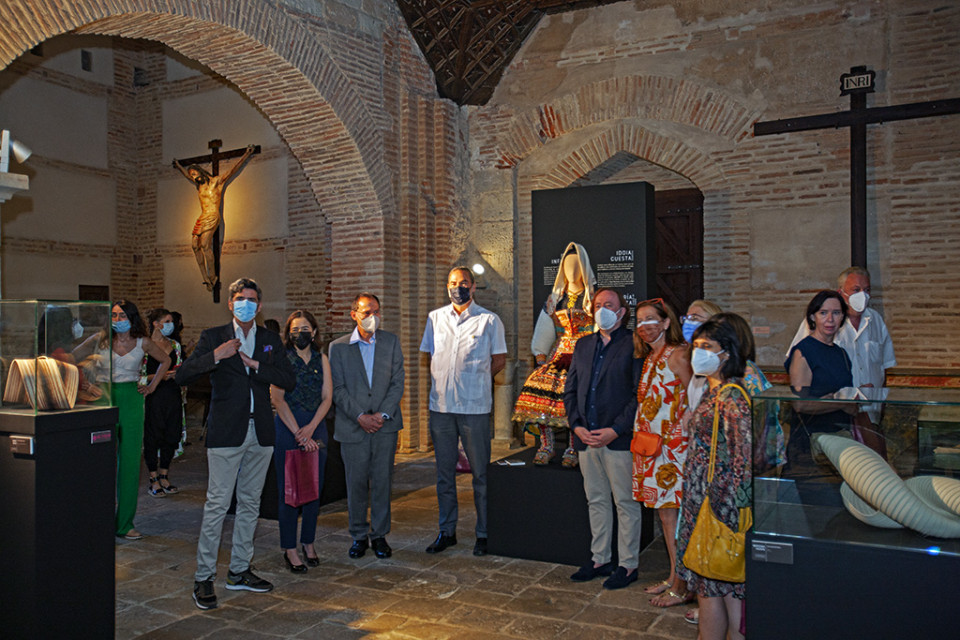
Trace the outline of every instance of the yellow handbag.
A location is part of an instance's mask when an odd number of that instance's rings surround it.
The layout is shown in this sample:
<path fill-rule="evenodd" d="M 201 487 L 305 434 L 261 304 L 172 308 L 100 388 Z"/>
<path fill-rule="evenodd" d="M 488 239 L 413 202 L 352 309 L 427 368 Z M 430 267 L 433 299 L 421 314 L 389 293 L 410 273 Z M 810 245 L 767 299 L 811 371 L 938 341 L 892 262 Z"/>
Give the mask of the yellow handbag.
<path fill-rule="evenodd" d="M 685 552 L 682 561 L 687 568 L 706 578 L 729 582 L 745 582 L 745 535 L 752 525 L 752 508 L 748 507 L 739 509 L 739 530 L 735 532 L 715 516 L 709 500 L 708 489 L 714 475 L 719 417 L 719 402 L 714 414 L 707 484 L 707 489 Z M 720 389 L 731 386 L 739 389 L 750 403 L 750 396 L 738 385 L 731 383 Z"/>

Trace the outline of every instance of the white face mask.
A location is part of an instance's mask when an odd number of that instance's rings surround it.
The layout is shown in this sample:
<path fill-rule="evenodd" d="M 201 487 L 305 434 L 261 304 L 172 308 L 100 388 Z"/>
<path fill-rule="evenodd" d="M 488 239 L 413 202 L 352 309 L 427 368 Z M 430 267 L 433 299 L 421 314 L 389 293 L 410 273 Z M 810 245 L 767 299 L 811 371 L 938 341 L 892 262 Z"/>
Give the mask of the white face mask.
<path fill-rule="evenodd" d="M 859 291 L 848 296 L 848 301 L 851 308 L 858 313 L 862 313 L 866 308 L 870 296 L 864 291 Z"/>
<path fill-rule="evenodd" d="M 380 323 L 380 315 L 370 315 L 360 320 L 360 326 L 366 333 L 371 334 L 376 332 Z"/>
<path fill-rule="evenodd" d="M 715 353 L 701 348 L 694 348 L 692 353 L 691 364 L 694 375 L 709 376 L 715 374 L 721 366 L 719 355 L 724 352 Z"/>
<path fill-rule="evenodd" d="M 602 330 L 609 331 L 614 327 L 619 318 L 617 313 L 605 307 L 600 307 L 595 313 L 595 321 L 598 327 Z"/>

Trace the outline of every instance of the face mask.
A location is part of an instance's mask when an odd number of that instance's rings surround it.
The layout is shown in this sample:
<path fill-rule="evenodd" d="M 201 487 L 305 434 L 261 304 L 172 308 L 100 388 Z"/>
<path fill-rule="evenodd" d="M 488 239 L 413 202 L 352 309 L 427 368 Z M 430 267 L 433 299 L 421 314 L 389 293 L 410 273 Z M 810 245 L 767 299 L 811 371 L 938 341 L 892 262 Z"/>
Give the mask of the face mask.
<path fill-rule="evenodd" d="M 166 337 L 170 336 L 174 330 L 174 324 L 171 322 L 167 322 L 162 324 L 161 330 L 161 334 Z"/>
<path fill-rule="evenodd" d="M 619 318 L 617 313 L 605 307 L 602 307 L 596 311 L 594 318 L 597 325 L 601 330 L 610 331 L 614 326 Z"/>
<path fill-rule="evenodd" d="M 298 349 L 304 349 L 311 344 L 313 339 L 312 332 L 308 331 L 300 331 L 292 334 L 293 342 Z"/>
<path fill-rule="evenodd" d="M 688 319 L 683 322 L 682 327 L 682 333 L 684 338 L 686 342 L 690 343 L 694 332 L 702 323 L 698 321 Z"/>
<path fill-rule="evenodd" d="M 869 295 L 864 291 L 858 291 L 848 297 L 850 307 L 857 313 L 862 313 L 865 309 L 869 300 Z"/>
<path fill-rule="evenodd" d="M 122 320 L 111 323 L 115 333 L 124 333 L 130 331 L 131 327 L 131 324 L 129 320 Z"/>
<path fill-rule="evenodd" d="M 458 287 L 448 288 L 448 294 L 451 300 L 454 304 L 461 305 L 465 304 L 471 300 L 471 292 L 469 287 L 458 286 Z"/>
<path fill-rule="evenodd" d="M 72 326 L 72 331 L 74 339 L 80 339 L 83 335 L 84 329 L 81 323 L 77 320 L 75 320 Z"/>
<path fill-rule="evenodd" d="M 717 372 L 720 367 L 720 361 L 719 354 L 724 352 L 715 353 L 701 348 L 694 348 L 691 360 L 692 372 L 697 375 L 709 376 Z"/>
<path fill-rule="evenodd" d="M 233 304 L 233 315 L 239 322 L 244 323 L 253 320 L 257 312 L 257 303 L 244 299 L 242 300 L 236 300 Z"/>
<path fill-rule="evenodd" d="M 361 320 L 359 324 L 360 328 L 365 332 L 369 334 L 375 333 L 379 327 L 380 323 L 380 317 L 377 315 L 369 315 Z"/>

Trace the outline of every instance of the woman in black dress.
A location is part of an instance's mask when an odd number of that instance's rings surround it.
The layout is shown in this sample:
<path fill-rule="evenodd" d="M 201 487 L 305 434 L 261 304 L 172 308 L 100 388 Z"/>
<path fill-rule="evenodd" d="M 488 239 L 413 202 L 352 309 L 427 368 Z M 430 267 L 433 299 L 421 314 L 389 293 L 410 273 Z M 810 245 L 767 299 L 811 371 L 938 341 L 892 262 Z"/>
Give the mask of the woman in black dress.
<path fill-rule="evenodd" d="M 181 390 L 173 378 L 182 361 L 181 345 L 171 337 L 175 327 L 171 313 L 164 308 L 156 308 L 146 314 L 152 341 L 169 355 L 171 365 L 154 392 L 146 397 L 143 447 L 145 463 L 149 472 L 149 483 L 148 494 L 154 497 L 164 497 L 168 494 L 178 494 L 178 488 L 169 482 L 169 467 L 180 441 L 183 419 Z M 146 354 L 141 369 L 141 379 L 146 378 L 148 382 L 152 380 L 160 364 L 151 356 Z"/>

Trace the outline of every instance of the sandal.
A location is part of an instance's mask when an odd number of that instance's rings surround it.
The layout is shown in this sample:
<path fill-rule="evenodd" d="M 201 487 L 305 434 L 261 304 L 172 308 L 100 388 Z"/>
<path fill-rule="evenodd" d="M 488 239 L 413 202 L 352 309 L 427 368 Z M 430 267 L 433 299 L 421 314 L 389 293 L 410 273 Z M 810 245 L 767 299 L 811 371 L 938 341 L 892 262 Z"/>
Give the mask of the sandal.
<path fill-rule="evenodd" d="M 533 460 L 533 464 L 536 465 L 543 466 L 548 465 L 550 461 L 553 456 L 553 452 L 548 450 L 543 449 L 539 449 L 536 453 Z"/>
<path fill-rule="evenodd" d="M 688 610 L 684 615 L 684 620 L 692 624 L 699 625 L 699 608 L 694 608 Z"/>
<path fill-rule="evenodd" d="M 149 478 L 150 485 L 147 490 L 147 493 L 151 496 L 156 498 L 160 498 L 165 497 L 165 493 L 162 486 L 159 482 L 157 477 L 154 476 Z"/>
<path fill-rule="evenodd" d="M 679 605 L 686 604 L 693 601 L 695 597 L 695 592 L 689 591 L 683 594 L 678 594 L 670 589 L 650 599 L 650 603 L 657 607 L 666 608 Z"/>
<path fill-rule="evenodd" d="M 569 446 L 564 452 L 562 458 L 562 467 L 573 469 L 578 467 L 579 462 L 578 455 L 575 449 Z"/>
<path fill-rule="evenodd" d="M 161 488 L 165 494 L 176 494 L 180 491 L 178 488 L 170 483 L 167 474 L 161 474 L 156 477 L 158 477 L 159 483 Z M 162 484 L 166 481 L 166 485 Z"/>
<path fill-rule="evenodd" d="M 644 593 L 651 595 L 658 595 L 670 589 L 672 583 L 668 579 L 648 586 L 643 589 Z"/>

